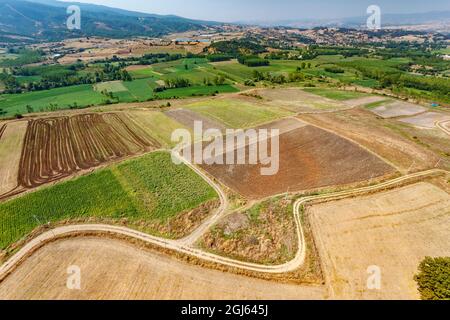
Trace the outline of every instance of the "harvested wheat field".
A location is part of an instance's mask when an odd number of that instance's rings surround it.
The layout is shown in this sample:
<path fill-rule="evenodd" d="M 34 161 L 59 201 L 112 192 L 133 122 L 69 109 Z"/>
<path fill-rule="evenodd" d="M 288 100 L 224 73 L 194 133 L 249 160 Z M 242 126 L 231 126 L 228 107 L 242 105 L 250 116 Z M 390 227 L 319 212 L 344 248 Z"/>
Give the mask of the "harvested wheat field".
<path fill-rule="evenodd" d="M 334 134 L 316 127 L 299 122 L 301 127 L 279 135 L 279 171 L 274 175 L 262 175 L 260 169 L 270 167 L 260 163 L 256 165 L 249 164 L 241 165 L 223 165 L 219 164 L 203 165 L 202 168 L 226 185 L 249 199 L 257 199 L 287 192 L 309 190 L 329 186 L 348 184 L 363 181 L 393 173 L 394 169 L 379 158 L 356 144 Z M 245 151 L 248 159 L 249 146 L 245 146 Z"/>
<path fill-rule="evenodd" d="M 434 185 L 427 183 L 419 183 L 389 191 L 367 196 L 314 205 L 307 210 L 313 233 L 324 268 L 327 282 L 330 286 L 332 298 L 353 299 L 420 299 L 413 278 L 421 261 L 427 256 L 448 256 L 450 252 L 450 195 Z M 367 283 L 369 266 L 378 266 L 381 271 L 381 290 L 368 290 Z"/>
<path fill-rule="evenodd" d="M 0 299 L 281 299 L 321 299 L 325 296 L 324 287 L 309 287 L 274 283 L 221 272 L 187 264 L 158 253 L 140 249 L 123 241 L 88 237 L 62 240 L 46 245 L 36 252 L 0 284 Z M 81 290 L 69 290 L 66 286 L 68 276 L 67 267 L 77 265 L 81 272 Z"/>
<path fill-rule="evenodd" d="M 69 117 L 62 117 L 31 120 L 25 138 L 24 149 L 20 163 L 19 184 L 26 188 L 31 188 L 69 176 L 78 171 L 89 169 L 100 165 L 109 161 L 116 160 L 158 148 L 160 143 L 147 135 L 133 122 L 121 114 L 86 114 Z"/>
<path fill-rule="evenodd" d="M 372 109 L 373 112 L 383 118 L 391 118 L 416 115 L 424 112 L 428 110 L 426 108 L 419 105 L 414 104 L 401 101 L 392 101 Z"/>
<path fill-rule="evenodd" d="M 0 199 L 9 192 L 14 190 L 18 185 L 18 178 L 19 166 L 23 143 L 27 127 L 27 121 L 21 121 L 19 122 L 10 122 L 7 124 L 3 124 L 0 129 Z"/>

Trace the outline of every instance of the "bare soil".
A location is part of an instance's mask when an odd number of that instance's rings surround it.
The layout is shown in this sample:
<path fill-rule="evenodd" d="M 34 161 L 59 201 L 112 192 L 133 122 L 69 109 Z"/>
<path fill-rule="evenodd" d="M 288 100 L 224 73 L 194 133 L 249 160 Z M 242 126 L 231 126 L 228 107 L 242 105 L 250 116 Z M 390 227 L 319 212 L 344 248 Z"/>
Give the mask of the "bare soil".
<path fill-rule="evenodd" d="M 436 126 L 436 122 L 447 120 L 450 120 L 450 115 L 448 114 L 441 113 L 435 112 L 428 112 L 426 113 L 407 118 L 401 119 L 400 121 L 419 127 L 426 128 L 435 128 Z"/>
<path fill-rule="evenodd" d="M 350 107 L 364 106 L 375 102 L 381 101 L 386 99 L 385 97 L 381 96 L 366 96 L 368 97 L 364 97 L 347 100 L 343 102 L 346 105 Z"/>
<path fill-rule="evenodd" d="M 280 135 L 279 170 L 277 174 L 270 176 L 263 176 L 260 168 L 267 167 L 260 163 L 256 165 L 249 164 L 241 165 L 202 165 L 203 169 L 226 185 L 249 199 L 258 199 L 287 192 L 315 189 L 323 187 L 348 184 L 363 181 L 393 173 L 394 169 L 379 158 L 354 143 L 327 131 L 309 125 Z M 245 146 L 245 151 L 248 155 L 249 148 Z"/>
<path fill-rule="evenodd" d="M 176 109 L 165 112 L 165 114 L 178 122 L 189 128 L 193 130 L 195 121 L 201 121 L 203 124 L 203 130 L 214 129 L 225 130 L 225 126 L 218 122 L 197 113 L 191 110 L 185 109 Z"/>
<path fill-rule="evenodd" d="M 384 105 L 378 107 L 371 110 L 374 112 L 374 113 L 384 118 L 391 118 L 405 116 L 417 115 L 417 114 L 425 112 L 427 109 L 424 107 L 410 103 L 399 101 L 389 102 Z"/>

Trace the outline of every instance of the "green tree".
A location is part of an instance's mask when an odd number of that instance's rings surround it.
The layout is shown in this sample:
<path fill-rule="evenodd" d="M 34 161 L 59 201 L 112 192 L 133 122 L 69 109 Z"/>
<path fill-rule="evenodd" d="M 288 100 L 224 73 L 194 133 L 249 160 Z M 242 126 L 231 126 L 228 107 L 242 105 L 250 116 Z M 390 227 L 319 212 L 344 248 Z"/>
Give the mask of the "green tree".
<path fill-rule="evenodd" d="M 419 272 L 414 278 L 418 285 L 418 289 L 423 300 L 450 300 L 450 257 L 440 257 L 436 258 L 426 257 L 419 266 Z"/>

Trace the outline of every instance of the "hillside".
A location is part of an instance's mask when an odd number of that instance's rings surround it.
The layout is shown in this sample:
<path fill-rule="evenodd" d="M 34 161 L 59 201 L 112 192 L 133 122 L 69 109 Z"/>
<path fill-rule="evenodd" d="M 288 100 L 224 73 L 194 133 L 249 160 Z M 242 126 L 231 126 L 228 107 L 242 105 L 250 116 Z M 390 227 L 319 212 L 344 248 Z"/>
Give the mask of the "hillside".
<path fill-rule="evenodd" d="M 134 36 L 159 36 L 176 32 L 182 32 L 192 30 L 203 29 L 207 26 L 216 25 L 218 23 L 186 19 L 176 16 L 165 16 L 134 12 L 95 5 L 76 3 L 80 6 L 82 13 L 82 28 L 78 31 L 71 31 L 66 28 L 67 13 L 66 8 L 72 3 L 63 3 L 51 0 L 0 0 L 0 40 L 6 42 L 9 38 L 13 41 L 19 37 L 25 37 L 31 40 L 58 40 L 71 37 L 88 36 L 103 36 L 116 38 Z"/>

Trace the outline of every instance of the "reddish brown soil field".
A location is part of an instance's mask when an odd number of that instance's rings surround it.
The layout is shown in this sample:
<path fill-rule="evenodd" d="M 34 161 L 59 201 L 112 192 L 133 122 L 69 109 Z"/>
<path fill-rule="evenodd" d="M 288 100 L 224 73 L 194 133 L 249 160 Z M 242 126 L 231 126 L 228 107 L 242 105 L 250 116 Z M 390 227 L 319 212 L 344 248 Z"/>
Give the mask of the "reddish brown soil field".
<path fill-rule="evenodd" d="M 5 125 L 1 125 L 0 128 L 0 140 L 3 134 L 6 129 L 6 125 L 4 124 Z"/>
<path fill-rule="evenodd" d="M 267 166 L 259 165 L 203 165 L 202 168 L 225 184 L 249 199 L 257 199 L 287 192 L 309 190 L 329 186 L 348 184 L 362 181 L 392 173 L 396 171 L 379 158 L 356 144 L 334 134 L 311 125 L 307 125 L 280 135 L 280 157 L 278 173 L 272 176 L 262 176 L 260 169 Z"/>
<path fill-rule="evenodd" d="M 147 135 L 125 116 L 117 114 L 88 114 L 69 117 L 63 117 L 31 120 L 25 137 L 25 142 L 20 164 L 19 183 L 22 187 L 31 188 L 69 176 L 78 171 L 89 169 L 100 165 L 106 162 L 126 157 L 159 147 L 158 143 Z"/>
<path fill-rule="evenodd" d="M 424 146 L 414 141 L 413 136 L 409 137 L 398 130 L 398 122 L 395 120 L 389 122 L 385 119 L 380 119 L 368 110 L 358 109 L 327 114 L 301 115 L 300 119 L 336 133 L 341 136 L 352 140 L 379 155 L 404 173 L 416 172 L 434 168 L 435 164 L 439 162 L 440 157 L 429 150 Z"/>

